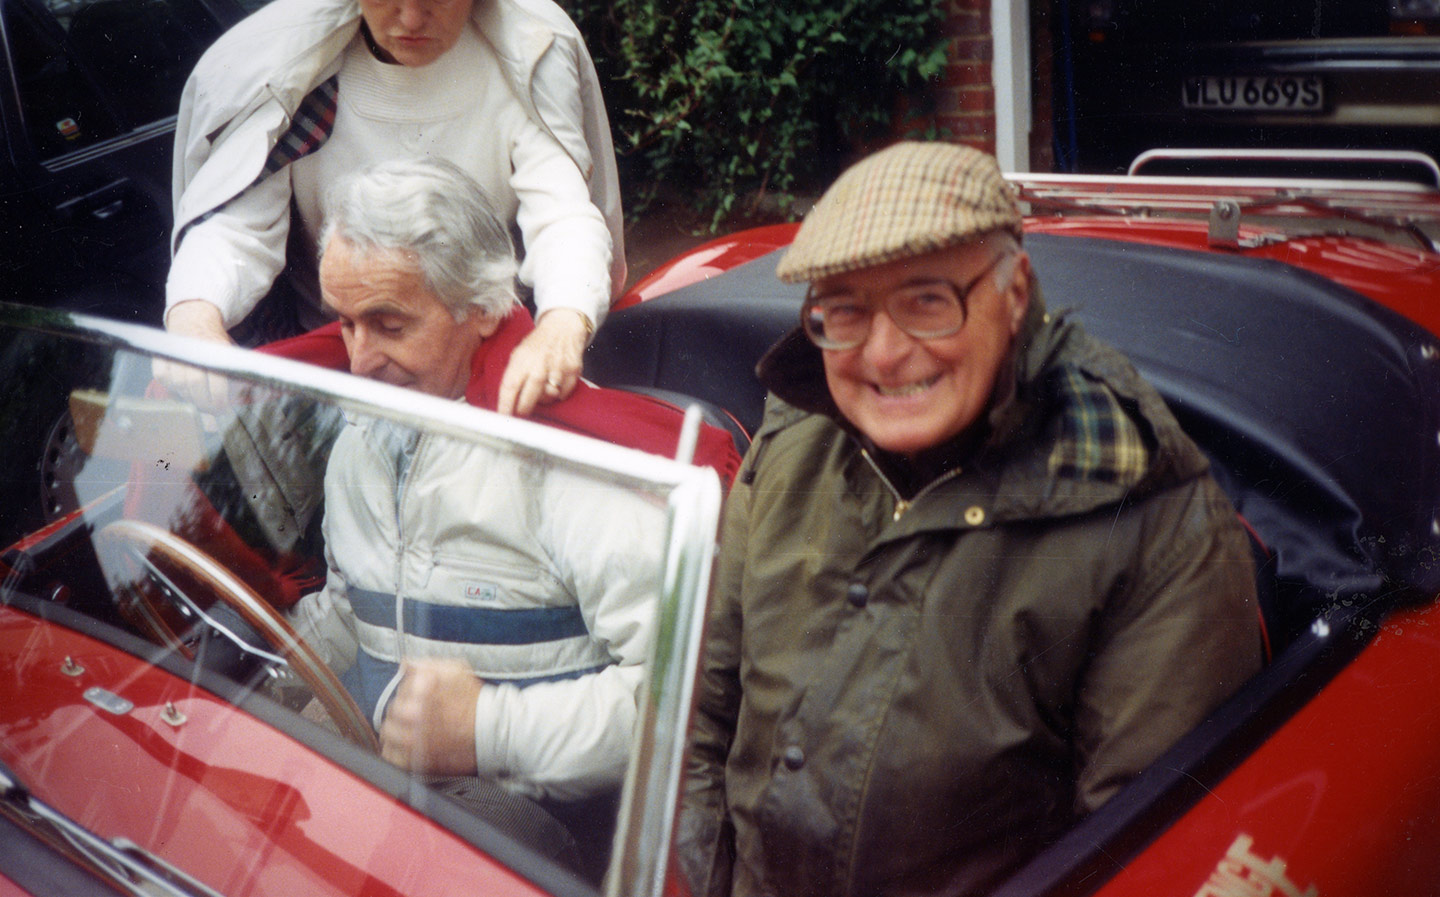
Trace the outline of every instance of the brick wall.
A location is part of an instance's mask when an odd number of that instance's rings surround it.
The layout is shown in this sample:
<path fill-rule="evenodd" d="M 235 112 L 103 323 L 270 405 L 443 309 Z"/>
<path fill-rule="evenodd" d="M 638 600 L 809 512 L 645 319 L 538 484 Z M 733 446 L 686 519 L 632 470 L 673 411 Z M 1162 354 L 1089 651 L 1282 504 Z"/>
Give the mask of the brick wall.
<path fill-rule="evenodd" d="M 945 6 L 947 17 L 944 34 L 948 43 L 946 68 L 941 78 L 929 89 L 923 112 L 903 100 L 896 110 L 891 133 L 878 141 L 864 143 L 854 147 L 856 159 L 879 148 L 885 143 L 920 133 L 932 124 L 951 140 L 969 145 L 993 154 L 996 150 L 996 122 L 992 64 L 994 53 L 989 0 L 940 0 Z M 1031 101 L 1032 120 L 1030 128 L 1029 170 L 1039 172 L 1054 171 L 1052 74 L 1053 56 L 1051 25 L 1053 0 L 1028 0 L 1030 23 Z"/>
<path fill-rule="evenodd" d="M 994 154 L 996 148 L 995 98 L 991 68 L 994 54 L 989 0 L 942 0 L 948 13 L 945 34 L 949 45 L 946 71 L 933 91 L 934 124 L 952 139 Z M 1052 93 L 1051 0 L 1029 0 L 1032 86 L 1029 165 L 1031 171 L 1050 171 L 1054 168 Z"/>
<path fill-rule="evenodd" d="M 948 11 L 945 33 L 949 46 L 947 67 L 935 92 L 935 123 L 954 141 L 970 145 L 989 153 L 995 153 L 995 101 L 991 69 L 993 54 L 990 15 L 990 0 L 943 0 Z"/>

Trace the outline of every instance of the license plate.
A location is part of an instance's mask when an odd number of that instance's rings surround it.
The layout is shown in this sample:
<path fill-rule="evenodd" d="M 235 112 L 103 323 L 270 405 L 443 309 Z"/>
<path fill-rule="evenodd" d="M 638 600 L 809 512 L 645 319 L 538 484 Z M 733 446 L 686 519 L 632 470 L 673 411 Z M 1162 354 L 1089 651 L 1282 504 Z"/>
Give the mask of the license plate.
<path fill-rule="evenodd" d="M 1317 75 L 1301 76 L 1201 76 L 1187 77 L 1182 84 L 1182 106 L 1188 109 L 1309 113 L 1322 111 L 1324 104 L 1324 87 L 1322 79 Z"/>

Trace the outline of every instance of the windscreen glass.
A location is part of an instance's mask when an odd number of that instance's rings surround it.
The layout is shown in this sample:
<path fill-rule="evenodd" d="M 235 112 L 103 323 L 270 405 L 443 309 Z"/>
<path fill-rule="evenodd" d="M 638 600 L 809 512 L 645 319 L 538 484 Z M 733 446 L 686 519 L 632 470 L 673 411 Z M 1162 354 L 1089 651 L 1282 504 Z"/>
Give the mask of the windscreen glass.
<path fill-rule="evenodd" d="M 472 886 L 479 872 L 542 885 L 599 886 L 609 864 L 620 799 L 644 706 L 667 555 L 674 550 L 670 486 L 583 461 L 587 448 L 552 453 L 532 439 L 428 423 L 423 413 L 394 414 L 309 387 L 299 364 L 263 380 L 157 361 L 145 353 L 49 330 L 0 330 L 0 430 L 4 446 L 0 634 L 8 669 L 0 690 L 0 758 L 35 794 L 107 842 L 121 838 L 219 892 L 252 892 L 244 883 L 259 875 L 277 893 L 354 892 L 375 876 L 406 893 Z M 383 850 L 398 838 L 428 849 Z"/>

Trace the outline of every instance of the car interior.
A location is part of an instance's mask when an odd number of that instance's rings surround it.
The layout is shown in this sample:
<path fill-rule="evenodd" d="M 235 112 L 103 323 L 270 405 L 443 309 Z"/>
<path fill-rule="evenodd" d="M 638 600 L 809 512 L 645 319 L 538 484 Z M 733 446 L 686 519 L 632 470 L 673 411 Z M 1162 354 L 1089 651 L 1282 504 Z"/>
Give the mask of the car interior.
<path fill-rule="evenodd" d="M 222 27 L 198 0 L 92 0 L 88 2 L 47 4 L 12 0 L 3 7 L 12 67 L 30 141 L 38 158 L 47 159 L 76 151 L 145 124 L 174 115 L 185 77 L 209 42 L 218 35 Z"/>

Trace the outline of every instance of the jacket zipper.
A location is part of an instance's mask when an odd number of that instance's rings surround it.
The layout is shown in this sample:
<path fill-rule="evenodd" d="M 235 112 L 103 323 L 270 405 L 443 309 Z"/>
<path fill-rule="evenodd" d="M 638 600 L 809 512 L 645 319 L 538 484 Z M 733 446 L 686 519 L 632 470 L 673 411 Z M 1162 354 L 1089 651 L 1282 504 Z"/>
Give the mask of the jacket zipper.
<path fill-rule="evenodd" d="M 958 466 L 932 481 L 924 487 L 909 500 L 904 499 L 899 491 L 890 480 L 865 448 L 861 448 L 861 454 L 881 481 L 894 497 L 895 506 L 892 516 L 892 522 L 899 522 L 912 505 L 928 492 L 962 473 L 963 468 Z"/>
<path fill-rule="evenodd" d="M 402 664 L 406 659 L 404 618 L 403 575 L 407 541 L 403 519 L 403 505 L 407 487 L 410 481 L 410 475 L 419 458 L 422 445 L 425 441 L 425 433 L 421 435 L 402 472 L 398 472 L 395 499 L 395 521 L 397 529 L 397 549 L 394 579 L 396 591 L 395 625 L 396 629 L 396 656 Z"/>

